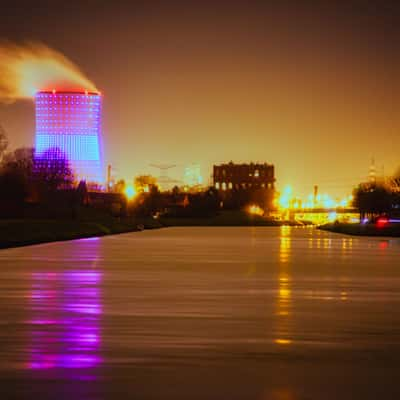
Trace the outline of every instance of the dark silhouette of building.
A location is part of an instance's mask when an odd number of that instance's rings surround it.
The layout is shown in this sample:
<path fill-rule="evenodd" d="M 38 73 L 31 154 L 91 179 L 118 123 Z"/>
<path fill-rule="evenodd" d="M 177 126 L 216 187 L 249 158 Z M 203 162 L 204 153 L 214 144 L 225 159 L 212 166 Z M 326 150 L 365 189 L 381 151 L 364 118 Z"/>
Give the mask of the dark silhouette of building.
<path fill-rule="evenodd" d="M 274 165 L 265 163 L 236 164 L 232 162 L 213 166 L 213 183 L 214 187 L 217 191 L 224 208 L 241 208 L 251 204 L 255 204 L 267 211 L 273 209 L 274 187 L 275 182 L 274 171 Z"/>

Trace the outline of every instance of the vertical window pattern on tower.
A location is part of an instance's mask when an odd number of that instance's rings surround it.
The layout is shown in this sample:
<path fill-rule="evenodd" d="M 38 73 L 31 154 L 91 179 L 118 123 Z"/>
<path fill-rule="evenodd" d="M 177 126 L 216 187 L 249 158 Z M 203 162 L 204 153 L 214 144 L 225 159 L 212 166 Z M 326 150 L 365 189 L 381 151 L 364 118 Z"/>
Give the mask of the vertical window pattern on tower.
<path fill-rule="evenodd" d="M 97 93 L 79 92 L 47 92 L 43 91 L 37 93 L 35 98 L 36 108 L 36 125 L 35 156 L 39 161 L 42 157 L 46 157 L 50 154 L 61 154 L 67 159 L 76 179 L 99 183 L 103 183 L 101 152 L 101 95 Z M 55 149 L 59 151 L 49 151 Z"/>

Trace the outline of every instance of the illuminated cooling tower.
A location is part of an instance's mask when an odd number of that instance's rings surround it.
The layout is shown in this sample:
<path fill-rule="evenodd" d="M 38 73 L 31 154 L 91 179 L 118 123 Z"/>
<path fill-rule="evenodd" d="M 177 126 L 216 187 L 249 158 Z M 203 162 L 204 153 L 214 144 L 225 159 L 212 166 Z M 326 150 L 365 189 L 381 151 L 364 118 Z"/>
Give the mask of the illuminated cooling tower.
<path fill-rule="evenodd" d="M 35 95 L 36 111 L 36 125 L 35 158 L 39 160 L 56 159 L 61 156 L 67 159 L 76 179 L 91 182 L 103 183 L 101 144 L 101 97 L 100 93 L 84 92 L 58 92 L 54 91 L 40 91 Z"/>

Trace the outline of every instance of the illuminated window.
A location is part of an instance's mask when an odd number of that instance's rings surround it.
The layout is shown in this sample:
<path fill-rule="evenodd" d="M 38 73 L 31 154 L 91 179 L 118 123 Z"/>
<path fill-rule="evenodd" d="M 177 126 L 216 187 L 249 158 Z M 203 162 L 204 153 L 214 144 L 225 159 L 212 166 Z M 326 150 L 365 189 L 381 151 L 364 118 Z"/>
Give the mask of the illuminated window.
<path fill-rule="evenodd" d="M 259 176 L 259 170 L 255 170 L 254 177 L 258 178 Z"/>
<path fill-rule="evenodd" d="M 215 183 L 215 188 L 218 189 L 220 188 L 220 183 L 218 182 Z"/>
<path fill-rule="evenodd" d="M 229 182 L 228 184 L 228 188 L 231 189 L 233 188 L 233 186 L 232 182 Z"/>
<path fill-rule="evenodd" d="M 222 190 L 226 190 L 226 184 L 224 181 L 222 184 Z"/>

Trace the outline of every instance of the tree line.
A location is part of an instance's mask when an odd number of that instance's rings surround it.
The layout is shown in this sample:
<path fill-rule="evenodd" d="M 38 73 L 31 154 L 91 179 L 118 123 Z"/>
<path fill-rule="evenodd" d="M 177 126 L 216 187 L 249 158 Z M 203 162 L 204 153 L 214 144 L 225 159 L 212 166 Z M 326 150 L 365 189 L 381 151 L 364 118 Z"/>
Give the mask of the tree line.
<path fill-rule="evenodd" d="M 57 195 L 61 188 L 66 191 L 72 190 L 74 179 L 73 173 L 65 156 L 56 148 L 48 150 L 42 154 L 36 156 L 34 148 L 19 148 L 13 151 L 8 151 L 8 142 L 3 130 L 0 130 L 0 216 L 5 217 L 17 217 L 22 216 L 30 204 L 41 204 L 48 208 L 56 208 L 56 203 L 60 196 Z M 71 200 L 64 200 L 64 203 Z M 67 193 L 64 198 L 68 197 Z"/>
<path fill-rule="evenodd" d="M 393 215 L 397 217 L 400 213 L 400 193 L 396 181 L 400 182 L 400 176 L 395 176 L 391 182 L 392 183 L 375 182 L 371 182 L 360 184 L 354 191 L 353 196 L 354 198 L 353 203 L 354 207 L 358 209 L 360 216 L 361 221 L 366 218 L 372 219 L 376 217 L 384 215 L 389 216 Z"/>

